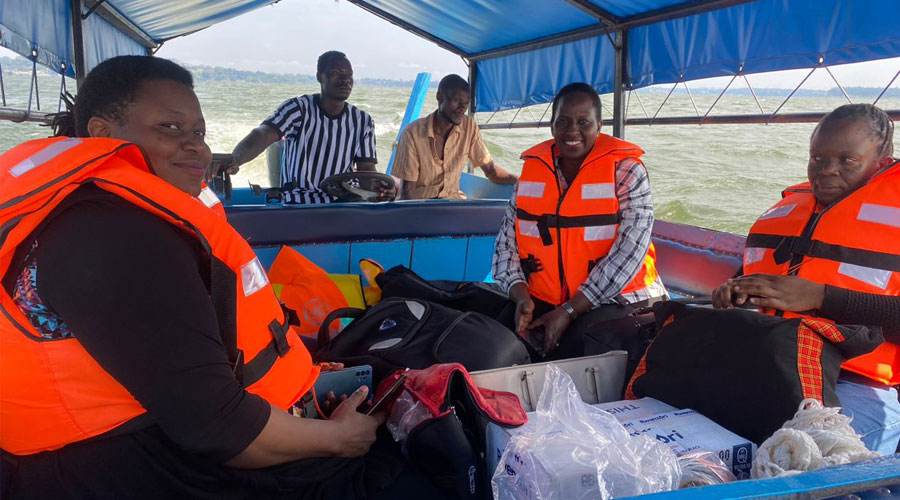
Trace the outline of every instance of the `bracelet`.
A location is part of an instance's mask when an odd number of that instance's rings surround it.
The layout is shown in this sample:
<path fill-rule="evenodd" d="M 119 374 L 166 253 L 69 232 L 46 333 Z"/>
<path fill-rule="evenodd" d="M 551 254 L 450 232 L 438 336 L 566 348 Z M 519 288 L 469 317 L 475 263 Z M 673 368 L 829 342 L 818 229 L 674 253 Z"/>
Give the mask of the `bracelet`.
<path fill-rule="evenodd" d="M 568 313 L 570 317 L 574 320 L 578 317 L 578 314 L 576 310 L 567 302 L 560 305 L 561 308 Z"/>

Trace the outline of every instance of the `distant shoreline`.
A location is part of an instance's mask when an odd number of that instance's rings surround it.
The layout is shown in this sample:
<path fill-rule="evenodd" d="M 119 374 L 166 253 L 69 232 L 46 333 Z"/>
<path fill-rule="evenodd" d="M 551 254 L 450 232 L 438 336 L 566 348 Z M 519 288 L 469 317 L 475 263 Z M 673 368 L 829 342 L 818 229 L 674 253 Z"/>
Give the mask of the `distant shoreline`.
<path fill-rule="evenodd" d="M 179 62 L 192 72 L 195 79 L 199 81 L 229 81 L 274 84 L 316 84 L 315 75 L 269 73 L 257 71 L 240 70 L 218 66 L 194 65 Z M 412 88 L 414 80 L 400 80 L 376 78 L 360 78 L 356 80 L 356 85 L 401 88 Z M 3 73 L 10 72 L 14 74 L 31 73 L 32 63 L 23 58 L 0 57 Z M 795 97 L 817 98 L 840 98 L 844 95 L 838 87 L 825 90 L 800 89 L 795 93 Z M 877 97 L 884 88 L 878 87 L 844 87 L 851 97 L 864 99 Z M 775 88 L 759 88 L 754 90 L 758 97 L 786 97 L 793 89 Z M 693 95 L 718 95 L 722 89 L 699 87 L 690 89 Z M 662 86 L 641 88 L 639 92 L 649 94 L 667 94 L 672 87 Z M 731 88 L 728 92 L 732 95 L 751 96 L 749 89 Z M 891 87 L 882 98 L 900 98 L 900 89 Z M 39 71 L 42 75 L 56 75 L 47 69 L 40 66 Z M 677 95 L 686 94 L 685 90 L 680 87 L 673 92 Z M 438 83 L 432 80 L 431 87 L 436 88 Z"/>

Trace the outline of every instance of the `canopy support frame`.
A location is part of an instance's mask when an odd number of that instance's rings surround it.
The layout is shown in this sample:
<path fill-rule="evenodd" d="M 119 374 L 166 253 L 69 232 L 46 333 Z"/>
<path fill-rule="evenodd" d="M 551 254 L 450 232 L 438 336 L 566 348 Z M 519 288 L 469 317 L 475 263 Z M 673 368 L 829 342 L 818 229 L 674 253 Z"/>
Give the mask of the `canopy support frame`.
<path fill-rule="evenodd" d="M 599 22 L 609 28 L 615 28 L 615 26 L 621 22 L 621 18 L 614 15 L 608 11 L 597 6 L 587 0 L 565 0 L 567 3 L 593 17 L 597 18 Z"/>
<path fill-rule="evenodd" d="M 615 69 L 613 99 L 613 136 L 624 140 L 625 130 L 625 96 L 626 86 L 627 56 L 626 52 L 627 44 L 627 30 L 620 29 L 615 31 L 615 41 L 614 46 L 615 54 L 614 63 Z"/>
<path fill-rule="evenodd" d="M 76 81 L 76 89 L 80 87 L 86 75 L 86 60 L 84 47 L 83 26 L 83 0 L 70 0 L 73 35 L 74 61 Z"/>
<path fill-rule="evenodd" d="M 599 36 L 613 30 L 627 30 L 636 27 L 696 15 L 719 9 L 737 6 L 758 0 L 698 0 L 689 4 L 670 7 L 627 18 L 621 18 L 619 22 L 613 25 L 598 24 L 532 40 L 470 54 L 469 58 L 474 61 L 479 61 L 507 56 Z M 362 3 L 362 0 L 349 0 L 355 3 Z M 570 3 L 578 0 L 566 0 Z M 413 32 L 419 34 L 418 30 Z"/>
<path fill-rule="evenodd" d="M 802 112 L 784 113 L 773 116 L 767 113 L 757 114 L 722 115 L 710 115 L 703 121 L 702 125 L 742 125 L 757 124 L 764 125 L 772 123 L 782 124 L 791 123 L 817 123 L 829 112 Z M 676 116 L 672 117 L 644 118 L 628 118 L 625 126 L 650 125 L 698 125 L 698 120 L 696 116 Z M 549 122 L 520 122 L 518 123 L 496 123 L 479 125 L 482 130 L 538 128 L 549 126 Z M 900 121 L 900 109 L 890 109 L 885 111 L 895 122 Z M 603 126 L 613 126 L 612 120 L 603 120 Z"/>

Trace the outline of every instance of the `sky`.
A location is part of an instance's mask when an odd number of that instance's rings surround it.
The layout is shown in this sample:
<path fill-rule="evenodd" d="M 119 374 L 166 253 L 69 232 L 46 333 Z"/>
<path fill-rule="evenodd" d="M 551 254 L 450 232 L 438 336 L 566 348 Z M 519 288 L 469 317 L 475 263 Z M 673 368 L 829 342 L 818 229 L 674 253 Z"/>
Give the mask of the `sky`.
<path fill-rule="evenodd" d="M 322 52 L 335 49 L 345 52 L 353 65 L 355 76 L 407 80 L 413 80 L 418 72 L 429 71 L 435 80 L 449 73 L 467 74 L 467 67 L 459 57 L 344 0 L 283 0 L 276 3 L 211 27 L 189 36 L 167 42 L 157 54 L 191 64 L 202 64 L 268 72 L 314 74 L 316 58 Z M 834 76 L 845 86 L 885 86 L 900 69 L 900 58 L 833 67 Z M 809 70 L 750 75 L 751 84 L 757 88 L 792 88 L 799 84 Z M 829 89 L 836 85 L 826 71 L 818 69 L 802 87 L 808 89 Z M 729 78 L 717 78 L 689 83 L 694 87 L 724 87 Z M 250 42 L 236 33 L 251 33 Z M 893 85 L 900 86 L 900 80 Z"/>
<path fill-rule="evenodd" d="M 357 78 L 382 78 L 413 81 L 418 72 L 429 71 L 435 81 L 449 72 L 467 76 L 467 68 L 461 58 L 366 11 L 345 0 L 282 0 L 275 4 L 260 8 L 193 34 L 166 42 L 157 54 L 189 64 L 227 67 L 236 69 L 277 73 L 314 74 L 317 55 L 328 50 L 341 50 L 348 55 Z M 832 72 L 843 86 L 884 87 L 900 69 L 900 58 L 832 67 Z M 748 76 L 754 88 L 795 88 L 810 70 L 795 70 Z M 802 87 L 806 89 L 830 89 L 836 85 L 826 71 L 820 69 Z M 691 87 L 724 88 L 730 77 L 689 82 Z M 0 49 L 0 55 L 10 55 L 5 49 Z M 899 77 L 893 86 L 900 86 Z"/>
<path fill-rule="evenodd" d="M 346 1 L 324 0 L 283 0 L 273 5 L 267 6 L 208 28 L 200 32 L 165 43 L 156 54 L 190 64 L 202 64 L 276 73 L 315 74 L 317 55 L 329 50 L 339 50 L 347 54 L 354 68 L 354 76 L 406 80 L 414 80 L 417 73 L 427 71 L 435 75 L 455 73 L 467 76 L 467 67 L 461 58 Z M 249 37 L 236 36 L 245 32 Z"/>

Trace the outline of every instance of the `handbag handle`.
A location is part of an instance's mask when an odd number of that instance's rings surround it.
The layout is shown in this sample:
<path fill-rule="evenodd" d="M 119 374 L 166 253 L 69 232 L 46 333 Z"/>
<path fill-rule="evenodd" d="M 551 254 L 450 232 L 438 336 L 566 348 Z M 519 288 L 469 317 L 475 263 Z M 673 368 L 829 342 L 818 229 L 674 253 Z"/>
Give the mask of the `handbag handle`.
<path fill-rule="evenodd" d="M 319 330 L 317 337 L 317 351 L 321 351 L 329 344 L 331 340 L 329 332 L 329 327 L 332 322 L 339 318 L 346 318 L 348 317 L 356 319 L 365 314 L 366 310 L 364 309 L 349 307 L 336 309 L 328 314 L 321 324 Z"/>

